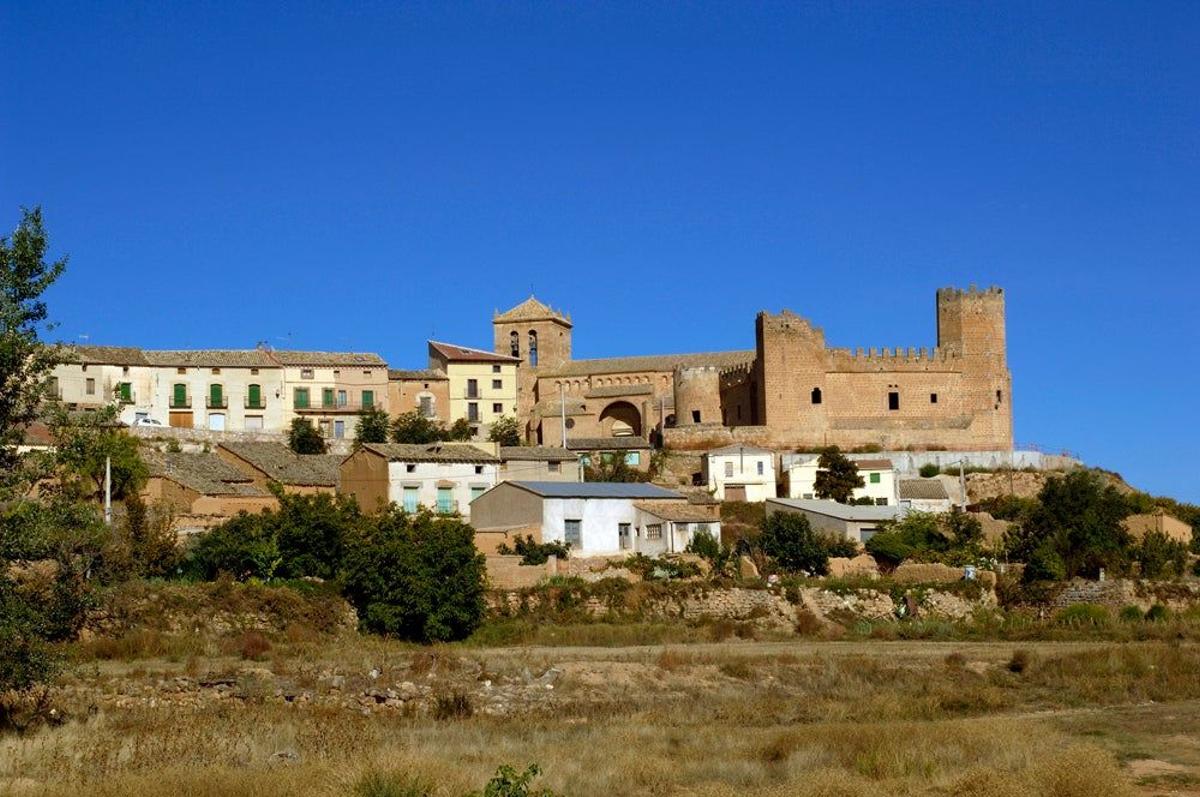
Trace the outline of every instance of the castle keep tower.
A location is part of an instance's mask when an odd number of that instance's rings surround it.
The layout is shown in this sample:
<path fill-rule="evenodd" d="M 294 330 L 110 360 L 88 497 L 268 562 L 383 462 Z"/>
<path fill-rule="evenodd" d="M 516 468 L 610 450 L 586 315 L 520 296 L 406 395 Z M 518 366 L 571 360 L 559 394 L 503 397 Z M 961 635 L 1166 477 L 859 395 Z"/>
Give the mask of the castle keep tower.
<path fill-rule="evenodd" d="M 539 369 L 553 369 L 571 360 L 571 344 L 572 324 L 569 316 L 556 311 L 532 296 L 504 313 L 496 312 L 493 319 L 494 339 L 494 351 L 499 354 L 521 358 L 518 368 L 518 418 L 528 419 L 538 399 L 536 388 Z"/>
<path fill-rule="evenodd" d="M 937 290 L 936 299 L 938 349 L 959 359 L 962 377 L 962 403 L 964 411 L 974 414 L 980 426 L 976 433 L 984 433 L 992 440 L 1007 440 L 1010 448 L 1012 444 L 1011 378 L 1006 359 L 1005 302 L 1003 289 L 996 287 L 980 290 L 972 286 L 966 290 L 946 288 Z"/>

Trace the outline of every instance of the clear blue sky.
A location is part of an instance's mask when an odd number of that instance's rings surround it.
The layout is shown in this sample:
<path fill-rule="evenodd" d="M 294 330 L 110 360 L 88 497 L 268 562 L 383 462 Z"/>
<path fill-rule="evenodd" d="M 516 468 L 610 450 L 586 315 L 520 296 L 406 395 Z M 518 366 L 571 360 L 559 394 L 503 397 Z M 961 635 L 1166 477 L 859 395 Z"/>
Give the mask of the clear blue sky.
<path fill-rule="evenodd" d="M 159 347 L 248 347 L 263 339 L 277 346 L 378 351 L 397 367 L 421 366 L 428 336 L 490 347 L 490 314 L 535 293 L 574 315 L 577 357 L 752 347 L 754 312 L 789 307 L 823 326 L 831 346 L 932 346 L 936 287 L 975 282 L 1006 287 L 1017 440 L 1077 453 L 1149 490 L 1199 502 L 1200 326 L 1197 295 L 1200 234 L 1200 3 L 910 3 L 818 4 L 490 3 L 472 4 L 0 2 L 0 227 L 12 229 L 21 205 L 42 204 L 56 249 L 72 259 L 50 302 L 62 339 Z"/>

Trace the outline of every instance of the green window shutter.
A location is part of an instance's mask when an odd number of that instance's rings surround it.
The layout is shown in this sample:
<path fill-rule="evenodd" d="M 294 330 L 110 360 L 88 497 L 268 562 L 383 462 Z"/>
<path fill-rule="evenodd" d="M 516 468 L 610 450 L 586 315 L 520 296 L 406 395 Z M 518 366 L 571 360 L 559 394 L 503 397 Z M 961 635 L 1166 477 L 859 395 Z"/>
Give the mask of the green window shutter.
<path fill-rule="evenodd" d="M 223 389 L 221 384 L 212 384 L 210 387 L 210 395 L 211 405 L 218 408 L 222 406 L 223 402 Z"/>
<path fill-rule="evenodd" d="M 331 388 L 325 388 L 322 392 L 322 403 L 323 407 L 331 407 L 335 405 L 334 390 Z"/>
<path fill-rule="evenodd" d="M 309 390 L 306 388 L 295 388 L 294 395 L 294 407 L 299 408 L 308 408 L 309 404 Z"/>
<path fill-rule="evenodd" d="M 186 384 L 178 383 L 173 386 L 173 405 L 177 407 L 185 407 L 187 403 L 187 389 Z"/>
<path fill-rule="evenodd" d="M 362 404 L 363 408 L 369 408 L 373 407 L 373 391 L 365 390 L 362 393 Z"/>
<path fill-rule="evenodd" d="M 248 396 L 250 407 L 259 407 L 261 404 L 261 387 L 257 384 L 252 384 L 248 386 Z"/>
<path fill-rule="evenodd" d="M 870 473 L 870 483 L 877 484 L 875 483 L 880 483 L 881 479 L 881 474 L 877 473 Z"/>
<path fill-rule="evenodd" d="M 119 393 L 121 400 L 128 402 L 132 401 L 132 385 L 128 382 L 122 382 L 119 386 Z"/>

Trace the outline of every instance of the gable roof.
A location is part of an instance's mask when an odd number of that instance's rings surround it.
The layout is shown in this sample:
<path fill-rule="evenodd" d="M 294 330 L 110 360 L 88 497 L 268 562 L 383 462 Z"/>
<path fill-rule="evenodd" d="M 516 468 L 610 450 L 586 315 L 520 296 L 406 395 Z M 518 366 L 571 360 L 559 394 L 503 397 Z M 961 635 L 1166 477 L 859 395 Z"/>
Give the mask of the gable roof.
<path fill-rule="evenodd" d="M 288 350 L 272 350 L 269 355 L 280 364 L 286 366 L 356 366 L 371 367 L 386 366 L 386 362 L 377 354 L 361 352 L 331 352 Z"/>
<path fill-rule="evenodd" d="M 949 497 L 942 482 L 935 478 L 921 479 L 901 479 L 898 486 L 900 499 L 906 499 L 929 500 L 948 499 Z"/>
<path fill-rule="evenodd" d="M 148 350 L 144 352 L 147 361 L 150 365 L 163 366 L 224 367 L 255 367 L 278 368 L 279 366 L 266 351 L 258 349 L 248 350 Z"/>
<path fill-rule="evenodd" d="M 380 444 L 364 444 L 362 448 L 385 458 L 389 461 L 424 462 L 499 463 L 499 459 L 491 454 L 475 446 L 464 443 L 441 443 L 419 444 L 384 443 Z"/>
<path fill-rule="evenodd" d="M 767 498 L 767 503 L 774 503 L 785 507 L 823 515 L 845 521 L 872 522 L 894 519 L 899 513 L 898 507 L 890 505 L 885 506 L 869 505 L 845 505 L 831 500 L 811 499 Z"/>
<path fill-rule="evenodd" d="M 566 449 L 546 446 L 500 446 L 499 451 L 499 457 L 502 462 L 507 461 L 578 461 L 579 455 Z"/>
<path fill-rule="evenodd" d="M 773 455 L 775 452 L 769 449 L 751 445 L 732 444 L 730 445 L 710 450 L 707 452 L 707 456 L 732 454 Z"/>
<path fill-rule="evenodd" d="M 532 296 L 504 313 L 496 312 L 494 316 L 494 322 L 530 321 L 543 320 L 549 320 L 558 322 L 568 327 L 572 326 L 569 317 L 557 311 Z"/>
<path fill-rule="evenodd" d="M 391 381 L 436 381 L 447 380 L 448 378 L 444 371 L 436 369 L 418 369 L 412 370 L 388 369 L 388 379 Z"/>
<path fill-rule="evenodd" d="M 600 438 L 571 438 L 568 435 L 567 448 L 571 450 L 584 451 L 629 450 L 651 449 L 650 443 L 645 439 L 638 436 L 631 436 Z"/>
<path fill-rule="evenodd" d="M 431 355 L 435 355 L 449 362 L 485 362 L 518 363 L 522 361 L 518 358 L 509 356 L 470 347 L 430 340 L 428 346 Z"/>
<path fill-rule="evenodd" d="M 858 459 L 850 458 L 855 464 L 859 470 L 892 470 L 894 466 L 890 459 Z"/>
<path fill-rule="evenodd" d="M 579 360 L 570 361 L 554 369 L 548 369 L 539 377 L 580 376 L 614 373 L 645 372 L 672 372 L 676 366 L 688 366 L 707 365 L 719 367 L 729 367 L 751 363 L 757 354 L 754 350 L 739 351 L 684 354 L 649 355 Z"/>
<path fill-rule="evenodd" d="M 214 453 L 181 453 L 161 452 L 152 450 L 144 453 L 150 476 L 163 478 L 204 495 L 268 496 L 267 492 L 253 485 L 249 477 L 235 467 L 227 463 Z"/>
<path fill-rule="evenodd" d="M 687 501 L 686 497 L 679 493 L 652 484 L 640 482 L 565 482 L 512 480 L 501 484 L 509 484 L 545 498 L 643 499 L 653 499 Z"/>
<path fill-rule="evenodd" d="M 134 347 L 90 345 L 65 345 L 63 349 L 64 362 L 69 363 L 108 365 L 148 365 L 145 354 L 140 348 Z"/>
<path fill-rule="evenodd" d="M 639 509 L 662 519 L 677 522 L 696 522 L 719 523 L 721 519 L 714 512 L 710 505 L 687 503 L 671 501 L 647 500 L 649 501 L 635 501 L 634 506 Z"/>
<path fill-rule="evenodd" d="M 273 480 L 286 485 L 335 487 L 339 484 L 340 464 L 344 457 L 337 455 L 325 454 L 301 455 L 294 452 L 285 444 L 277 442 L 226 442 L 219 446 L 241 459 Z"/>

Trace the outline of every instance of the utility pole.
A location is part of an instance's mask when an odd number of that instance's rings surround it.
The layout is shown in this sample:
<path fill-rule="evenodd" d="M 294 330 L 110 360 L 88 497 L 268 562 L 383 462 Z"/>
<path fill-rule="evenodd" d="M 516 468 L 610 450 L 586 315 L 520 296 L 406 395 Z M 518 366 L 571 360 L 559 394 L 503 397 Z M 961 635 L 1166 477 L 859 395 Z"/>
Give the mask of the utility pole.
<path fill-rule="evenodd" d="M 560 411 L 562 446 L 564 449 L 568 448 L 567 439 L 566 410 L 565 412 L 565 383 L 560 382 Z"/>
<path fill-rule="evenodd" d="M 104 517 L 106 525 L 112 525 L 111 488 L 111 457 L 106 455 L 105 468 L 105 488 Z"/>
<path fill-rule="evenodd" d="M 960 489 L 962 498 L 964 512 L 969 502 L 966 491 L 964 471 L 964 459 L 960 458 L 958 462 L 959 468 L 959 473 Z"/>

